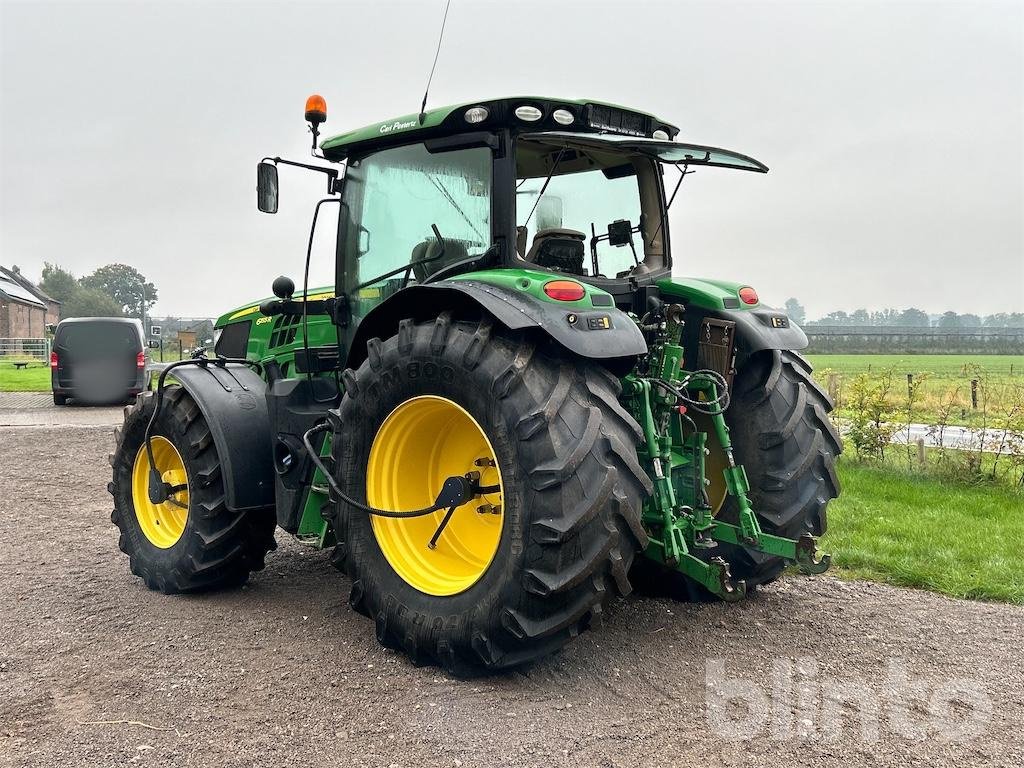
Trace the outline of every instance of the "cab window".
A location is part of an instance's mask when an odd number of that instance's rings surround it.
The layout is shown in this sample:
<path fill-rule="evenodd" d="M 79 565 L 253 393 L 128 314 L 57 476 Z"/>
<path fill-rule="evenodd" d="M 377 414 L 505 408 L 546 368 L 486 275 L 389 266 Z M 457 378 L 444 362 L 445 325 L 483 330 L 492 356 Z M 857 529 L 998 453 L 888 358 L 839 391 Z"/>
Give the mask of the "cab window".
<path fill-rule="evenodd" d="M 444 266 L 485 252 L 491 245 L 491 152 L 486 148 L 471 148 L 431 154 L 421 143 L 382 151 L 350 164 L 346 174 L 345 201 L 347 208 L 345 285 L 349 291 L 355 289 L 356 310 L 360 299 L 380 300 L 401 287 L 406 281 L 406 273 L 378 278 L 404 266 L 409 266 L 408 282 L 422 281 Z M 434 228 L 440 233 L 442 240 L 438 241 Z"/>

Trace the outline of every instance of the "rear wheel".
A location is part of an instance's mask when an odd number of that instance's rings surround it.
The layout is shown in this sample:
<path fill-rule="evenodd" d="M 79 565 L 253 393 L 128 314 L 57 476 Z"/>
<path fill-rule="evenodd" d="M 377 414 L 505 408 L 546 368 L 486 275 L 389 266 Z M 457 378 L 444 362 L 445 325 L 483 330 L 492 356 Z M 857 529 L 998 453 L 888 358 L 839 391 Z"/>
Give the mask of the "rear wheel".
<path fill-rule="evenodd" d="M 55 406 L 64 406 L 67 404 L 68 396 L 54 393 L 53 396 L 53 402 Z"/>
<path fill-rule="evenodd" d="M 444 315 L 429 323 L 403 322 L 396 337 L 368 342 L 368 360 L 356 371 L 344 372 L 345 394 L 338 413 L 343 432 L 333 437 L 335 474 L 346 493 L 377 508 L 403 511 L 431 506 L 446 478 L 479 471 L 478 484 L 488 491 L 456 509 L 439 535 L 446 511 L 408 520 L 371 516 L 342 502 L 334 507 L 334 524 L 339 540 L 335 561 L 352 577 L 351 606 L 375 620 L 379 642 L 405 651 L 415 663 L 438 663 L 455 672 L 514 667 L 552 652 L 598 620 L 611 597 L 631 591 L 627 572 L 636 552 L 647 543 L 640 521 L 641 503 L 651 485 L 635 459 L 639 428 L 617 402 L 618 380 L 594 365 L 550 355 L 525 339 L 493 331 L 489 324 L 454 322 Z"/>
<path fill-rule="evenodd" d="M 176 489 L 164 503 L 154 503 L 148 496 L 150 461 L 144 442 L 146 428 L 155 407 L 155 396 L 148 391 L 141 394 L 134 405 L 126 408 L 124 426 L 116 432 L 116 450 L 110 457 L 114 478 L 108 486 L 115 504 L 111 519 L 120 530 L 119 548 L 129 556 L 131 572 L 143 579 L 149 588 L 170 594 L 244 584 L 251 572 L 264 568 L 264 555 L 276 546 L 274 540 L 275 518 L 273 508 L 235 513 L 227 509 L 220 460 L 209 427 L 196 402 L 179 386 L 169 386 L 165 391 L 165 401 L 152 431 L 153 460 L 164 482 Z"/>

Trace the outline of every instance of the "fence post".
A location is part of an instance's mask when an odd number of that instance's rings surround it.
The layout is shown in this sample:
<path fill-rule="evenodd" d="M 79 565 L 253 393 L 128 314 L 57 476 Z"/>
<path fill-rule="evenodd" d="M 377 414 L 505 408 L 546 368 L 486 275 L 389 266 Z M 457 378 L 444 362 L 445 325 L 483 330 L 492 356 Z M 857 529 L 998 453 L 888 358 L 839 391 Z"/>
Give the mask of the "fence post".
<path fill-rule="evenodd" d="M 916 442 L 917 444 L 917 454 L 918 464 L 921 469 L 925 469 L 926 461 L 925 442 L 924 438 L 918 438 Z"/>
<path fill-rule="evenodd" d="M 971 379 L 971 391 L 972 409 L 977 410 L 978 406 L 978 379 Z"/>

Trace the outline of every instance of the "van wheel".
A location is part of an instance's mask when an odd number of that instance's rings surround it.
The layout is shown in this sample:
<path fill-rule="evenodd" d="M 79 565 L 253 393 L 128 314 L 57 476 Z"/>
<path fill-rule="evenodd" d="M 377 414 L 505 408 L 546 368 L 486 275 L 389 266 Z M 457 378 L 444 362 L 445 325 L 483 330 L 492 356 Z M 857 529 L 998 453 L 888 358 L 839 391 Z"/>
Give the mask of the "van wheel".
<path fill-rule="evenodd" d="M 53 402 L 55 406 L 66 406 L 68 398 L 66 395 L 62 395 L 54 393 L 53 396 Z"/>

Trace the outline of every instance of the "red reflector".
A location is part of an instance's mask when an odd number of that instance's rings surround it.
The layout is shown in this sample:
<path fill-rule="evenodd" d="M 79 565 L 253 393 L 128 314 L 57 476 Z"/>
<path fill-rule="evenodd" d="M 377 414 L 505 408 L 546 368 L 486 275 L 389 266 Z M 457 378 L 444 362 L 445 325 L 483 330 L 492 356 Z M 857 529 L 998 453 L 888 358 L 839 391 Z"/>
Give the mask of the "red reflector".
<path fill-rule="evenodd" d="M 58 356 L 55 351 L 51 351 L 50 358 L 50 367 L 55 370 L 58 366 Z"/>
<path fill-rule="evenodd" d="M 137 368 L 144 369 L 146 364 L 145 355 L 145 351 L 140 351 L 137 355 Z"/>
<path fill-rule="evenodd" d="M 738 292 L 739 297 L 745 304 L 752 305 L 757 304 L 759 300 L 757 292 L 750 286 L 741 288 Z"/>
<path fill-rule="evenodd" d="M 544 284 L 543 289 L 544 293 L 550 298 L 561 301 L 577 301 L 583 299 L 586 293 L 584 287 L 580 284 L 573 281 L 565 280 L 554 280 Z"/>

